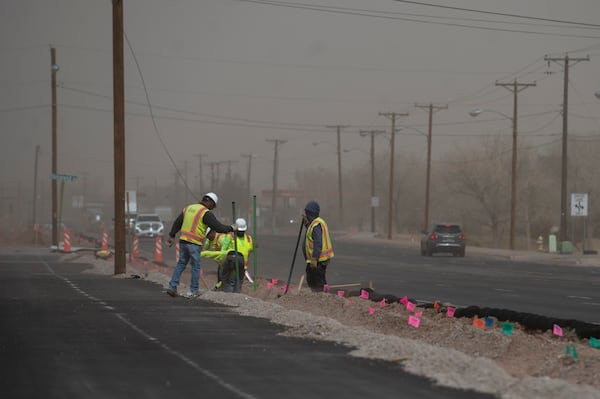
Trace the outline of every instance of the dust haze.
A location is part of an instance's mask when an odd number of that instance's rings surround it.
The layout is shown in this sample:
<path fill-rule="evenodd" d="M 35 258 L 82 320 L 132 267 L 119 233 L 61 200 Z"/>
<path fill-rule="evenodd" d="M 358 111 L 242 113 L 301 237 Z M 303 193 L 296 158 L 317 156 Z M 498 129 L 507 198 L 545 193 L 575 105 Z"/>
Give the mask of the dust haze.
<path fill-rule="evenodd" d="M 389 220 L 388 201 L 392 200 L 391 222 L 395 233 L 418 234 L 427 222 L 450 221 L 464 223 L 470 238 L 506 247 L 510 200 L 513 93 L 495 83 L 536 83 L 518 93 L 518 245 L 523 248 L 560 222 L 560 184 L 564 62 L 546 62 L 544 57 L 590 58 L 570 65 L 568 89 L 568 191 L 590 194 L 589 232 L 597 234 L 597 219 L 599 120 L 600 100 L 593 95 L 599 89 L 600 27 L 592 16 L 600 15 L 600 3 L 594 0 L 532 0 L 522 1 L 460 0 L 430 2 L 454 9 L 390 0 L 308 0 L 304 1 L 180 0 L 124 0 L 125 53 L 126 188 L 137 192 L 140 211 L 152 211 L 158 206 L 182 207 L 210 189 L 221 196 L 220 217 L 231 219 L 230 201 L 236 201 L 239 214 L 249 217 L 255 195 L 262 227 L 273 227 L 269 221 L 274 181 L 277 189 L 276 227 L 289 228 L 307 199 L 316 199 L 333 229 L 371 230 L 384 235 Z M 0 97 L 1 160 L 0 213 L 3 223 L 30 230 L 35 206 L 37 224 L 51 223 L 51 78 L 50 47 L 57 49 L 58 173 L 77 176 L 77 181 L 64 184 L 63 217 L 64 224 L 76 224 L 89 217 L 88 206 L 101 208 L 104 220 L 111 221 L 113 208 L 112 1 L 78 1 L 4 0 L 0 5 L 1 92 Z M 423 220 L 427 158 L 428 110 L 415 104 L 445 106 L 433 113 L 429 221 Z M 392 121 L 382 113 L 406 114 L 396 118 L 393 189 L 390 194 L 390 149 Z M 375 220 L 371 219 L 371 152 L 369 131 L 384 131 L 374 138 Z M 39 149 L 36 201 L 33 194 L 36 145 Z M 570 234 L 579 234 L 581 220 L 571 220 Z M 486 110 L 476 117 L 468 115 L 476 106 Z"/>

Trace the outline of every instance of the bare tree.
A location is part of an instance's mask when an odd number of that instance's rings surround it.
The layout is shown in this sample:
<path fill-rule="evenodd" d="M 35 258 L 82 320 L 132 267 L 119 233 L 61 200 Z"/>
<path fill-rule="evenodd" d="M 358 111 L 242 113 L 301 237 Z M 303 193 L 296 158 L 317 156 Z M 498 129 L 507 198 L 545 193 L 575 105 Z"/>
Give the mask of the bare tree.
<path fill-rule="evenodd" d="M 469 209 L 470 218 L 488 227 L 492 235 L 493 244 L 497 247 L 501 236 L 501 232 L 509 216 L 510 153 L 497 137 L 484 142 L 480 150 L 466 149 L 458 150 L 448 158 L 447 179 L 450 192 L 471 200 L 475 209 Z M 458 202 L 457 197 L 453 199 Z"/>

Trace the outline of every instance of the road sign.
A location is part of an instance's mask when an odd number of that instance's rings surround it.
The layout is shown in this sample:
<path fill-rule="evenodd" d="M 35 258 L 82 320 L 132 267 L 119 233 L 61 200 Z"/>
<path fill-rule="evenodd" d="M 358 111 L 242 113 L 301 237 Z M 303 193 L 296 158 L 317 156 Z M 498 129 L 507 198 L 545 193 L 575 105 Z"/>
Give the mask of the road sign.
<path fill-rule="evenodd" d="M 78 176 L 69 175 L 59 174 L 51 174 L 50 176 L 52 180 L 72 181 L 74 181 L 78 180 Z"/>
<path fill-rule="evenodd" d="M 588 193 L 571 193 L 571 216 L 588 216 Z"/>

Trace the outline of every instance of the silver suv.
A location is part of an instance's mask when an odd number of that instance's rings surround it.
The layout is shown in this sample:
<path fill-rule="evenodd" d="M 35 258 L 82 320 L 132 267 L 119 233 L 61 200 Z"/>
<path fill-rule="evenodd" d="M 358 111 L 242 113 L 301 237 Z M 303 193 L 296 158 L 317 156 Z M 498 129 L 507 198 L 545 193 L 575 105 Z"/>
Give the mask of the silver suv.
<path fill-rule="evenodd" d="M 421 256 L 432 256 L 434 253 L 441 252 L 451 253 L 455 256 L 465 257 L 466 247 L 466 237 L 460 225 L 456 224 L 440 223 L 431 226 L 428 231 L 423 231 L 423 236 L 421 240 Z"/>
<path fill-rule="evenodd" d="M 135 235 L 142 237 L 151 237 L 162 236 L 164 232 L 164 225 L 160 218 L 157 214 L 139 214 L 135 220 Z"/>

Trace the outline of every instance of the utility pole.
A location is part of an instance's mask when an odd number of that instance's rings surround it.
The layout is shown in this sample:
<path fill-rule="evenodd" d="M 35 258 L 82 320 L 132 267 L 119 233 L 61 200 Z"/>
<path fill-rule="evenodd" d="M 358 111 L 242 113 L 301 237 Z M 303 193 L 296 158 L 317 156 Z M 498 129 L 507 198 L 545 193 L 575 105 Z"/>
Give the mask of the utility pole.
<path fill-rule="evenodd" d="M 563 99 L 563 111 L 562 152 L 561 183 L 561 215 L 560 222 L 559 239 L 561 243 L 561 252 L 562 250 L 562 242 L 566 241 L 567 237 L 567 162 L 568 128 L 568 94 L 569 68 L 572 62 L 574 65 L 582 61 L 589 61 L 589 56 L 582 58 L 570 58 L 567 53 L 563 58 L 556 58 L 545 56 L 545 60 L 549 63 L 552 61 L 560 64 L 562 62 L 564 66 Z"/>
<path fill-rule="evenodd" d="M 511 191 L 510 214 L 509 246 L 511 250 L 515 250 L 515 229 L 517 193 L 516 187 L 517 175 L 517 126 L 518 98 L 517 94 L 529 87 L 536 86 L 536 83 L 518 83 L 516 79 L 511 83 L 502 83 L 496 82 L 495 85 L 504 87 L 513 92 L 513 111 L 512 126 L 513 130 L 512 135 L 512 154 L 511 177 Z"/>
<path fill-rule="evenodd" d="M 379 115 L 387 117 L 391 119 L 391 133 L 390 156 L 390 163 L 388 195 L 388 217 L 387 236 L 388 240 L 392 240 L 393 212 L 393 194 L 394 178 L 394 174 L 395 130 L 395 124 L 397 116 L 408 116 L 408 113 L 387 112 L 381 113 L 380 111 Z"/>
<path fill-rule="evenodd" d="M 274 155 L 273 178 L 272 190 L 271 217 L 272 230 L 275 234 L 276 230 L 276 224 L 275 220 L 276 212 L 276 197 L 277 187 L 278 165 L 278 149 L 279 145 L 287 142 L 287 140 L 272 139 L 268 139 L 265 141 L 274 143 Z"/>
<path fill-rule="evenodd" d="M 423 230 L 427 230 L 429 223 L 430 188 L 431 160 L 432 138 L 433 113 L 438 110 L 443 110 L 448 109 L 448 105 L 439 106 L 435 106 L 431 103 L 426 105 L 415 104 L 415 107 L 428 110 L 428 116 L 429 114 L 428 123 L 427 150 L 426 182 L 425 197 L 425 205 L 423 226 Z"/>
<path fill-rule="evenodd" d="M 40 150 L 40 146 L 36 144 L 35 151 L 34 173 L 33 190 L 33 202 L 32 226 L 34 229 L 34 242 L 37 246 L 38 228 L 36 228 L 37 220 L 36 216 L 37 202 L 37 188 L 38 166 L 38 159 Z"/>
<path fill-rule="evenodd" d="M 349 127 L 348 125 L 333 125 L 335 126 L 328 125 L 327 128 L 335 128 L 337 133 L 337 151 L 338 173 L 338 196 L 339 218 L 339 223 L 342 227 L 344 222 L 343 213 L 343 199 L 342 178 L 341 155 L 342 150 L 341 149 L 341 139 L 340 135 L 341 129 Z"/>
<path fill-rule="evenodd" d="M 371 232 L 375 234 L 375 208 L 376 204 L 375 193 L 375 143 L 375 135 L 385 133 L 385 130 L 360 130 L 359 134 L 363 137 L 370 134 L 370 146 L 371 182 Z"/>
<path fill-rule="evenodd" d="M 210 161 L 211 177 L 211 181 L 210 190 L 215 190 L 216 181 L 215 178 L 215 163 L 213 160 L 211 163 Z"/>
<path fill-rule="evenodd" d="M 251 153 L 249 154 L 242 154 L 242 157 L 247 158 L 248 158 L 247 177 L 246 176 L 247 181 L 246 182 L 246 198 L 245 202 L 247 211 L 247 215 L 249 216 L 251 215 L 250 204 L 250 187 L 252 162 L 253 154 Z"/>
<path fill-rule="evenodd" d="M 202 154 L 197 154 L 196 157 L 198 158 L 199 164 L 198 186 L 198 192 L 201 194 L 199 195 L 203 195 L 204 191 L 203 190 L 203 179 L 202 160 Z"/>
<path fill-rule="evenodd" d="M 126 244 L 125 201 L 125 131 L 124 118 L 125 114 L 124 105 L 124 55 L 123 0 L 112 0 L 113 30 L 113 81 L 114 125 L 114 210 L 115 214 L 114 237 L 115 247 L 114 274 L 124 274 L 126 270 Z"/>
<path fill-rule="evenodd" d="M 56 74 L 60 68 L 56 63 L 56 50 L 52 46 L 51 51 L 51 91 L 52 125 L 51 129 L 52 141 L 52 174 L 53 176 L 51 184 L 52 204 L 52 245 L 58 249 L 58 211 L 57 188 L 57 182 L 54 177 L 57 173 L 57 104 L 56 81 Z"/>

